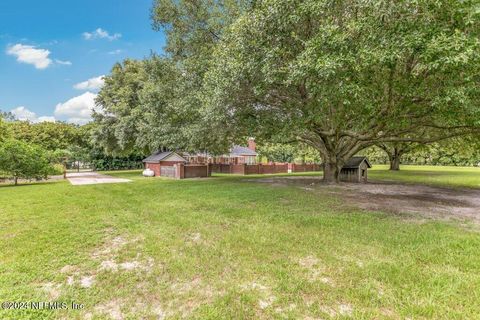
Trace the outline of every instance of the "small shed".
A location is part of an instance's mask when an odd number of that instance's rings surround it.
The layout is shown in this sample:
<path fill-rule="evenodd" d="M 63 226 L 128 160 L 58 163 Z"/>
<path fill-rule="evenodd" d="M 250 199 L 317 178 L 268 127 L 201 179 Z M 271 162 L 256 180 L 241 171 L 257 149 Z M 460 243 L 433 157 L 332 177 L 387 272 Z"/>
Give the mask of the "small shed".
<path fill-rule="evenodd" d="M 348 160 L 342 168 L 340 172 L 340 181 L 351 182 L 360 182 L 365 183 L 368 179 L 368 169 L 373 167 L 365 156 L 355 156 Z"/>
<path fill-rule="evenodd" d="M 145 169 L 150 169 L 155 172 L 155 176 L 176 177 L 175 168 L 175 164 L 186 164 L 187 160 L 179 154 L 175 152 L 169 151 L 164 152 L 157 152 L 144 159 L 143 162 L 145 165 Z"/>

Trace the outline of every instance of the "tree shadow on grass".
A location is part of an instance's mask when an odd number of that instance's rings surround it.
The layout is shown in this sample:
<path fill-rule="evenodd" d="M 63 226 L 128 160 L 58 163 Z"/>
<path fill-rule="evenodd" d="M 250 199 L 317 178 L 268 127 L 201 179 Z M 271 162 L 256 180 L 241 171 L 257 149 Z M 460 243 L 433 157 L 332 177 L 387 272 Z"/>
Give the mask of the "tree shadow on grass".
<path fill-rule="evenodd" d="M 13 181 L 11 182 L 4 182 L 0 183 L 0 188 L 4 188 L 21 187 L 27 186 L 42 185 L 48 184 L 57 183 L 64 181 L 68 181 L 66 180 L 59 180 L 55 179 L 55 180 L 34 181 L 30 181 L 24 182 L 25 181 L 19 182 L 16 186 Z"/>

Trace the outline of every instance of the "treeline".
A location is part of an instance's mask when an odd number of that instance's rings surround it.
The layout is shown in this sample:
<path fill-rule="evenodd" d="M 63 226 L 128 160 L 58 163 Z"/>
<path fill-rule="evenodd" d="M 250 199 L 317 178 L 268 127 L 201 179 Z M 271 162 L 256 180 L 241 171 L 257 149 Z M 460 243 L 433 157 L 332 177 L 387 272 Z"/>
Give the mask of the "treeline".
<path fill-rule="evenodd" d="M 65 169 L 76 170 L 87 168 L 95 170 L 110 170 L 133 169 L 141 168 L 144 154 L 132 152 L 122 155 L 115 156 L 106 154 L 103 150 L 95 145 L 92 138 L 95 124 L 93 123 L 81 126 L 59 122 L 51 122 L 33 123 L 26 121 L 19 121 L 3 113 L 0 119 L 0 180 L 11 179 L 17 184 L 19 179 L 34 180 L 46 179 L 52 175 L 61 175 Z"/>
<path fill-rule="evenodd" d="M 392 145 L 387 148 L 384 145 L 380 146 L 376 146 L 363 150 L 362 154 L 368 156 L 371 162 L 381 164 L 389 164 L 391 170 L 400 170 L 400 164 L 415 165 L 433 165 L 456 166 L 480 166 L 480 140 L 474 136 L 466 136 L 453 138 L 429 144 L 424 144 L 412 143 L 408 144 Z"/>

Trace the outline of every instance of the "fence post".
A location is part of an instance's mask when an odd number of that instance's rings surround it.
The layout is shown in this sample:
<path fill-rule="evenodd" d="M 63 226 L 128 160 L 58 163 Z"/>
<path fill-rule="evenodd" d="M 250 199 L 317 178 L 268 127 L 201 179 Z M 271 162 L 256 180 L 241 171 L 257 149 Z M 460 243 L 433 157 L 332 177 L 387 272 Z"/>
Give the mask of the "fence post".
<path fill-rule="evenodd" d="M 294 172 L 294 164 L 292 163 L 288 163 L 288 168 L 287 172 L 290 173 Z"/>
<path fill-rule="evenodd" d="M 178 163 L 174 165 L 175 169 L 175 178 L 178 179 L 184 179 L 185 177 L 185 171 L 184 164 L 182 163 Z"/>

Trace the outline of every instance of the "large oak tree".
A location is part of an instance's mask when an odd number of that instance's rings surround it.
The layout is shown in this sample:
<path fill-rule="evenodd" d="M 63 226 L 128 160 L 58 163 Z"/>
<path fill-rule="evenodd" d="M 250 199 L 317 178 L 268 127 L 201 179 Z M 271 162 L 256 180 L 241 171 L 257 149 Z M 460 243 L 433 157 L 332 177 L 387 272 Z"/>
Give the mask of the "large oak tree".
<path fill-rule="evenodd" d="M 306 143 L 319 150 L 325 163 L 325 181 L 338 181 L 340 169 L 349 158 L 368 146 L 382 142 L 407 142 L 424 130 L 431 132 L 448 130 L 455 131 L 480 125 L 480 54 L 478 1 L 433 0 L 379 1 L 345 0 L 341 1 L 319 0 L 265 0 L 256 2 L 254 7 L 239 17 L 230 27 L 216 47 L 213 65 L 207 75 L 208 89 L 204 97 L 210 113 L 217 115 L 215 125 L 219 128 L 230 127 L 268 137 L 278 135 Z"/>
<path fill-rule="evenodd" d="M 249 5 L 250 1 L 232 0 L 156 0 L 153 5 L 151 16 L 154 29 L 163 31 L 168 37 L 163 56 L 156 55 L 141 61 L 127 60 L 114 66 L 110 74 L 105 79 L 105 85 L 99 94 L 97 101 L 100 111 L 94 115 L 96 125 L 95 144 L 110 153 L 129 153 L 133 148 L 147 153 L 159 149 L 196 151 L 205 150 L 221 152 L 227 149 L 232 135 L 225 134 L 222 139 L 217 139 L 209 133 L 208 124 L 217 116 L 202 112 L 203 108 L 202 100 L 204 76 L 211 64 L 213 50 L 222 37 L 224 29 L 234 21 Z"/>

